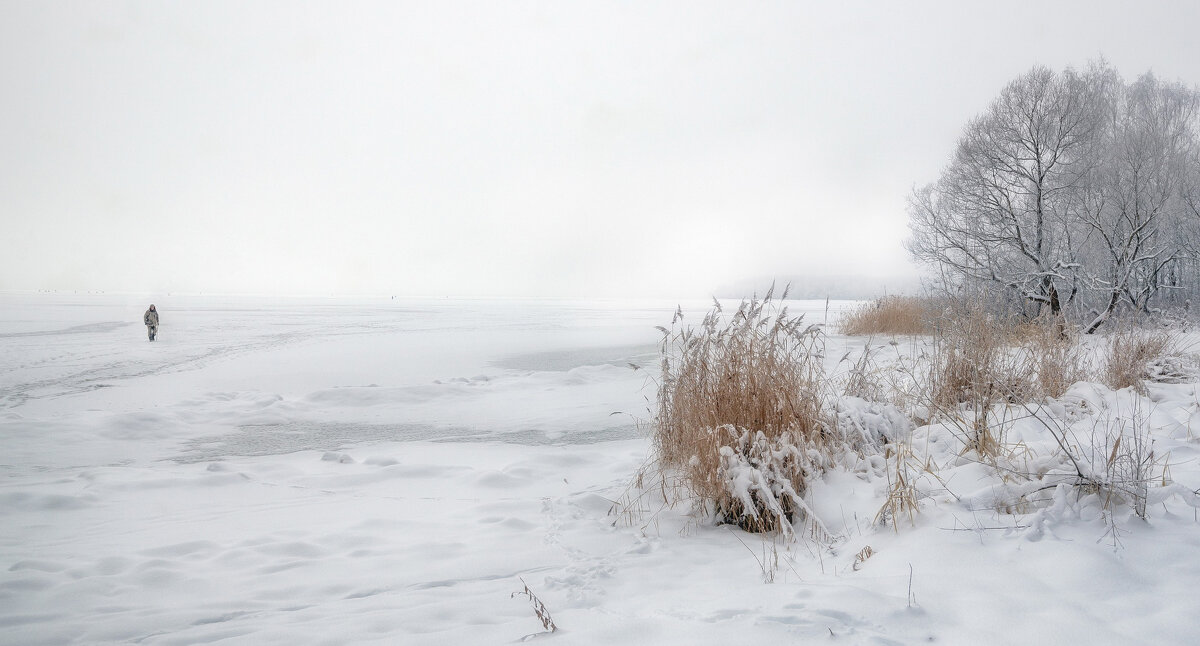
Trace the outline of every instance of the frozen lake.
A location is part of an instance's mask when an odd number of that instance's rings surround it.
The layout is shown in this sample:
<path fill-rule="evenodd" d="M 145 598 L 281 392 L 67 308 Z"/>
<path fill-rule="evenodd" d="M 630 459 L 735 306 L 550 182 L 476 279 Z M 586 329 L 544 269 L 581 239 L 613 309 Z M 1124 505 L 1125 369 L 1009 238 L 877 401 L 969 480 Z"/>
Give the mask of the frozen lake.
<path fill-rule="evenodd" d="M 291 642 L 289 625 L 305 616 L 320 622 L 344 603 L 387 589 L 412 596 L 433 578 L 480 576 L 455 547 L 444 553 L 422 552 L 426 540 L 498 540 L 473 527 L 478 518 L 449 519 L 420 509 L 434 501 L 524 500 L 539 507 L 546 496 L 625 485 L 646 455 L 643 423 L 650 418 L 660 325 L 669 325 L 676 303 L 536 300 L 262 299 L 243 297 L 156 297 L 162 320 L 157 342 L 149 343 L 140 320 L 148 299 L 108 295 L 0 294 L 0 515 L 0 642 L 16 644 L 105 642 L 194 643 L 244 634 L 246 643 Z M 534 527 L 507 502 L 488 512 L 452 511 L 486 518 L 520 538 Z M 520 574 L 526 548 L 510 547 L 483 560 Z M 825 302 L 796 303 L 813 317 L 827 315 Z M 392 636 L 419 633 L 410 622 L 399 620 Z M 328 623 L 329 643 L 344 643 Z M 709 303 L 684 303 L 699 314 Z M 512 466 L 530 460 L 539 468 Z"/>
<path fill-rule="evenodd" d="M 330 450 L 346 444 L 388 440 L 465 440 L 491 436 L 516 443 L 587 442 L 633 438 L 637 420 L 649 417 L 646 382 L 654 374 L 661 335 L 654 327 L 670 323 L 676 304 L 659 302 L 520 300 L 439 301 L 169 297 L 159 301 L 163 322 L 158 340 L 148 344 L 140 324 L 141 300 L 101 296 L 0 296 L 0 350 L 7 368 L 0 375 L 0 413 L 10 419 L 43 411 L 67 414 L 134 412 L 168 408 L 211 408 L 213 401 L 252 400 L 257 404 L 220 436 L 183 437 L 185 459 L 213 459 L 225 451 L 238 456 L 313 449 Z M 792 302 L 816 321 L 826 317 L 826 302 Z M 702 313 L 707 303 L 691 303 L 691 309 Z M 834 313 L 847 304 L 834 302 Z"/>

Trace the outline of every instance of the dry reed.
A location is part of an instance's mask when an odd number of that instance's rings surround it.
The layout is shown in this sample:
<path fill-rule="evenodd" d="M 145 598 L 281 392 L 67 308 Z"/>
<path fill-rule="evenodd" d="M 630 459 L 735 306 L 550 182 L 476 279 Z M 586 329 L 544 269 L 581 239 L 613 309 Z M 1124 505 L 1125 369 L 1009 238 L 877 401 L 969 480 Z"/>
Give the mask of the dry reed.
<path fill-rule="evenodd" d="M 1104 383 L 1114 390 L 1131 387 L 1140 393 L 1145 394 L 1145 382 L 1151 362 L 1158 360 L 1173 352 L 1177 344 L 1171 334 L 1163 331 L 1145 331 L 1129 325 L 1114 332 L 1108 337 L 1107 358 L 1102 376 Z"/>
<path fill-rule="evenodd" d="M 532 591 L 522 578 L 519 578 L 522 585 L 522 590 L 512 593 L 509 598 L 514 598 L 520 595 L 526 596 L 530 601 L 534 611 L 535 615 L 541 623 L 546 631 L 552 633 L 557 631 L 557 627 L 544 603 Z"/>
<path fill-rule="evenodd" d="M 889 447 L 884 455 L 887 462 L 886 474 L 888 479 L 887 496 L 875 519 L 876 524 L 883 525 L 891 524 L 895 531 L 899 531 L 901 517 L 907 515 L 910 525 L 915 526 L 915 516 L 919 509 L 918 494 L 915 484 L 915 476 L 909 472 L 916 460 L 911 445 L 905 442 L 901 442 Z"/>
<path fill-rule="evenodd" d="M 1068 327 L 1059 319 L 1052 317 L 1040 317 L 1024 327 L 1021 343 L 1029 355 L 1036 380 L 1036 392 L 1043 397 L 1057 398 L 1062 396 L 1074 383 L 1088 379 L 1091 371 L 1082 346 L 1076 332 Z"/>
<path fill-rule="evenodd" d="M 928 383 L 930 408 L 954 423 L 960 431 L 966 450 L 974 450 L 982 457 L 993 458 L 999 454 L 1003 440 L 1003 426 L 993 426 L 990 419 L 994 410 L 1002 403 L 1024 401 L 1035 395 L 1035 371 L 1028 353 L 1016 346 L 1019 328 L 1014 322 L 991 313 L 978 301 L 970 301 L 956 305 L 950 315 L 943 318 L 938 328 L 930 364 Z"/>
<path fill-rule="evenodd" d="M 812 456 L 827 450 L 834 436 L 823 405 L 823 337 L 819 325 L 805 325 L 802 316 L 792 316 L 768 294 L 765 298 L 743 301 L 732 317 L 724 314 L 718 302 L 697 328 L 686 327 L 672 332 L 663 328 L 661 379 L 655 429 L 656 450 L 663 465 L 677 470 L 687 491 L 724 522 L 736 523 L 751 531 L 790 530 L 790 523 L 805 516 L 801 508 L 813 462 Z M 678 311 L 673 327 L 683 316 Z"/>
<path fill-rule="evenodd" d="M 930 334 L 933 330 L 930 324 L 935 308 L 934 302 L 927 298 L 891 296 L 864 303 L 844 315 L 839 324 L 839 331 L 843 334 L 853 336 L 885 335 L 889 336 Z"/>

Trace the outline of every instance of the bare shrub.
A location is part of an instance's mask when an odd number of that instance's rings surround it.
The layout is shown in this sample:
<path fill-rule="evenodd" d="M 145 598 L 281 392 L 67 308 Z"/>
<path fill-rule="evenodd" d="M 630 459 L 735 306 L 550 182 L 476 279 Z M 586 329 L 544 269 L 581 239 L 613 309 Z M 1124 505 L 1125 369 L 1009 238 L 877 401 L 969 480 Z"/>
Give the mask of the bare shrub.
<path fill-rule="evenodd" d="M 1104 511 L 1110 512 L 1108 522 L 1113 523 L 1111 512 L 1120 504 L 1128 505 L 1141 518 L 1146 518 L 1148 506 L 1152 500 L 1162 500 L 1171 495 L 1180 495 L 1191 505 L 1200 507 L 1200 494 L 1170 481 L 1166 457 L 1155 453 L 1149 429 L 1149 416 L 1135 401 L 1134 406 L 1126 415 L 1116 411 L 1106 411 L 1104 415 L 1093 418 L 1083 437 L 1070 425 L 1064 424 L 1042 410 L 1031 410 L 1032 416 L 1042 423 L 1056 441 L 1069 466 L 1067 473 L 1053 470 L 1039 477 L 1053 486 L 1067 484 L 1076 488 L 1080 493 L 1097 495 Z M 1069 478 L 1065 483 L 1058 479 L 1065 475 Z"/>
<path fill-rule="evenodd" d="M 1027 353 L 1013 348 L 1017 324 L 988 312 L 979 302 L 968 302 L 949 310 L 939 326 L 930 363 L 928 385 L 931 408 L 956 424 L 967 450 L 974 450 L 981 456 L 995 458 L 1003 441 L 1002 426 L 994 428 L 989 419 L 996 406 L 1004 402 L 1024 401 L 1034 394 L 1034 370 Z"/>
<path fill-rule="evenodd" d="M 1146 417 L 1136 410 L 1134 415 L 1127 418 L 1117 418 L 1093 429 L 1091 449 L 1086 456 L 1089 469 L 1104 501 L 1105 508 L 1110 508 L 1116 499 L 1131 505 L 1139 517 L 1145 518 L 1148 492 L 1155 468 L 1161 471 L 1162 465 L 1156 465 L 1155 454 L 1149 436 Z"/>
<path fill-rule="evenodd" d="M 844 315 L 839 324 L 839 331 L 843 334 L 853 336 L 888 335 L 920 335 L 932 333 L 930 322 L 934 304 L 928 298 L 891 296 L 864 303 Z"/>
<path fill-rule="evenodd" d="M 1108 340 L 1106 362 L 1102 377 L 1104 383 L 1114 390 L 1131 387 L 1140 393 L 1145 394 L 1144 382 L 1147 377 L 1150 364 L 1172 353 L 1176 344 L 1171 334 L 1164 331 L 1149 331 L 1131 326 L 1127 326 L 1109 335 Z"/>
<path fill-rule="evenodd" d="M 772 301 L 770 291 L 765 298 L 743 301 L 733 316 L 725 316 L 719 303 L 706 315 L 698 328 L 684 327 L 673 332 L 663 328 L 661 377 L 654 437 L 660 462 L 680 473 L 682 488 L 724 522 L 735 523 L 753 531 L 790 530 L 789 523 L 804 517 L 802 502 L 812 470 L 821 468 L 814 456 L 830 453 L 840 442 L 824 408 L 823 337 L 819 326 L 804 324 L 802 316 L 790 316 L 785 308 Z M 673 327 L 683 316 L 678 310 Z"/>

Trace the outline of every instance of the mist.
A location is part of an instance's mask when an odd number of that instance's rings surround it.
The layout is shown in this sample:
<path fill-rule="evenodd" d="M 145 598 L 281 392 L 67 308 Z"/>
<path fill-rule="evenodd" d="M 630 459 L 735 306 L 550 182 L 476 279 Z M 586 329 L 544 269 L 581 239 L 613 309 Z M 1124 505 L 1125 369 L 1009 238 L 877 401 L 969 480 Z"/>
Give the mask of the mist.
<path fill-rule="evenodd" d="M 860 276 L 871 285 L 916 281 L 903 241 L 908 234 L 904 203 L 913 186 L 934 179 L 968 118 L 982 110 L 1008 80 L 1037 63 L 1059 68 L 1102 55 L 1129 76 L 1151 68 L 1165 78 L 1200 79 L 1200 57 L 1191 28 L 1200 21 L 1195 5 L 1153 2 L 1128 15 L 1118 3 L 1033 3 L 988 7 L 919 2 L 886 7 L 768 3 L 745 11 L 714 3 L 642 5 L 507 3 L 194 3 L 6 3 L 0 10 L 0 133 L 7 151 L 0 161 L 0 289 L 438 296 L 705 296 L 727 287 L 784 276 Z"/>

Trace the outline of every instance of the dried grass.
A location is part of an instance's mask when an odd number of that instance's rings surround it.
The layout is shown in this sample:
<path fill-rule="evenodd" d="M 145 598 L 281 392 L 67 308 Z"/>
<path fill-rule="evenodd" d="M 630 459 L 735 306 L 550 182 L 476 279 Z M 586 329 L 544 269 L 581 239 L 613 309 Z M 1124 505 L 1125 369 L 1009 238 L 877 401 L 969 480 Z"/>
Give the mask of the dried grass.
<path fill-rule="evenodd" d="M 993 460 L 1003 451 L 1005 423 L 996 416 L 1003 416 L 1005 405 L 1060 397 L 1073 383 L 1089 378 L 1089 366 L 1078 336 L 1059 318 L 1043 317 L 1030 321 L 996 315 L 977 300 L 950 306 L 938 329 L 931 358 L 927 385 L 930 408 L 952 422 L 961 431 L 966 450 L 975 450 L 981 456 Z"/>
<path fill-rule="evenodd" d="M 544 603 L 532 591 L 521 577 L 522 590 L 512 593 L 509 598 L 514 598 L 520 595 L 528 598 L 533 608 L 535 615 L 546 631 L 552 633 L 557 631 L 557 627 Z"/>
<path fill-rule="evenodd" d="M 958 307 L 954 315 L 945 317 L 939 328 L 930 364 L 929 399 L 932 408 L 958 424 L 967 450 L 973 450 L 983 457 L 997 457 L 1003 439 L 1001 435 L 1002 428 L 994 430 L 988 420 L 995 406 L 1006 401 L 1023 401 L 1030 393 L 1034 372 L 1023 354 L 1011 350 L 1010 342 L 1014 335 L 1013 325 L 989 312 L 979 302 L 968 302 Z"/>
<path fill-rule="evenodd" d="M 1036 380 L 1036 392 L 1043 397 L 1059 398 L 1075 383 L 1088 379 L 1092 373 L 1077 332 L 1065 326 L 1061 320 L 1051 317 L 1040 317 L 1022 328 L 1022 344 L 1029 354 Z"/>
<path fill-rule="evenodd" d="M 900 517 L 907 516 L 912 527 L 916 522 L 915 516 L 919 509 L 918 493 L 915 484 L 915 478 L 911 471 L 916 460 L 910 444 L 902 442 L 889 447 L 885 457 L 888 466 L 886 472 L 888 480 L 887 496 L 875 519 L 876 524 L 883 525 L 891 524 L 896 532 L 900 530 Z"/>
<path fill-rule="evenodd" d="M 873 356 L 877 350 L 868 343 L 847 370 L 844 379 L 843 393 L 849 396 L 856 397 L 869 401 L 879 402 L 890 401 L 895 387 L 889 381 L 885 370 L 876 364 Z M 844 363 L 850 356 L 849 351 L 840 363 Z"/>
<path fill-rule="evenodd" d="M 930 323 L 937 308 L 935 302 L 930 299 L 915 297 L 889 296 L 865 303 L 845 314 L 839 324 L 839 331 L 843 334 L 853 336 L 884 336 L 925 335 L 933 332 L 933 327 Z"/>
<path fill-rule="evenodd" d="M 1148 416 L 1136 407 L 1130 416 L 1105 419 L 1094 427 L 1090 453 L 1083 449 L 1106 509 L 1111 509 L 1113 502 L 1119 501 L 1129 504 L 1138 516 L 1145 519 L 1147 514 L 1147 500 L 1150 487 L 1155 478 L 1155 472 L 1164 473 L 1165 465 L 1156 458 L 1148 427 Z M 1161 479 L 1167 481 L 1164 474 Z"/>
<path fill-rule="evenodd" d="M 837 440 L 824 406 L 821 390 L 825 385 L 821 326 L 805 324 L 802 316 L 791 317 L 781 302 L 775 303 L 769 291 L 764 299 L 745 300 L 731 317 L 724 314 L 718 302 L 697 328 L 685 327 L 672 332 L 663 328 L 661 379 L 654 439 L 661 464 L 680 473 L 682 487 L 723 522 L 736 523 L 751 531 L 790 530 L 790 522 L 806 517 L 801 507 L 810 474 L 819 467 L 813 457 L 831 452 Z M 683 316 L 677 311 L 673 329 Z"/>
<path fill-rule="evenodd" d="M 1145 394 L 1145 382 L 1150 364 L 1174 352 L 1178 344 L 1174 336 L 1170 333 L 1163 331 L 1149 331 L 1130 326 L 1125 326 L 1108 336 L 1106 363 L 1101 377 L 1105 384 L 1115 390 L 1131 387 L 1140 393 Z"/>

